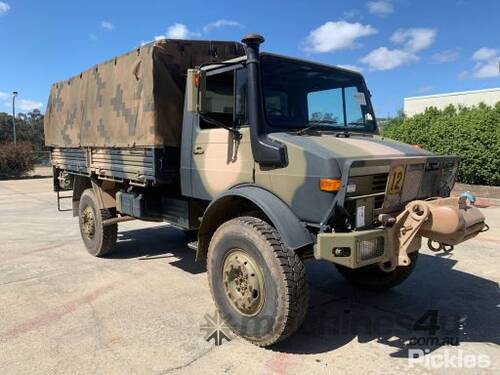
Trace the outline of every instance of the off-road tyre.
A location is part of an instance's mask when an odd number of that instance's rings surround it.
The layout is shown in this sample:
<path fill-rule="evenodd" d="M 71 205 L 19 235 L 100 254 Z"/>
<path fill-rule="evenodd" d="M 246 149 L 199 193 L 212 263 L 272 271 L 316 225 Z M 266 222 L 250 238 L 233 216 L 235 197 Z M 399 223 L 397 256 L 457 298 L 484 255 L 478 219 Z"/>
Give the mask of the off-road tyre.
<path fill-rule="evenodd" d="M 408 278 L 413 271 L 416 265 L 418 257 L 418 250 L 409 254 L 408 255 L 411 261 L 410 265 L 406 266 L 398 266 L 393 272 L 383 272 L 377 264 L 356 269 L 352 269 L 336 264 L 336 267 L 340 274 L 349 282 L 353 285 L 362 289 L 377 291 L 383 291 L 394 287 L 400 284 Z"/>
<path fill-rule="evenodd" d="M 307 312 L 309 300 L 309 293 L 304 264 L 295 252 L 285 247 L 277 230 L 263 220 L 252 217 L 238 217 L 227 222 L 220 226 L 214 234 L 210 243 L 207 256 L 207 269 L 209 283 L 212 296 L 219 313 L 229 328 L 237 335 L 259 346 L 266 347 L 283 340 L 293 334 L 303 322 Z M 262 278 L 263 291 L 260 295 L 263 299 L 261 308 L 251 316 L 246 315 L 240 311 L 228 295 L 224 280 L 224 268 L 229 257 L 239 254 L 239 249 L 253 264 Z M 254 293 L 248 297 L 257 298 Z"/>
<path fill-rule="evenodd" d="M 80 232 L 87 251 L 92 255 L 97 257 L 101 257 L 107 254 L 115 245 L 117 241 L 117 238 L 118 224 L 103 226 L 103 221 L 117 216 L 115 209 L 99 209 L 98 206 L 97 200 L 92 188 L 88 188 L 82 194 L 79 204 L 79 218 Z M 88 229 L 86 229 L 86 220 L 85 216 L 89 217 L 90 211 L 94 219 L 94 231 L 92 235 L 90 234 Z"/>

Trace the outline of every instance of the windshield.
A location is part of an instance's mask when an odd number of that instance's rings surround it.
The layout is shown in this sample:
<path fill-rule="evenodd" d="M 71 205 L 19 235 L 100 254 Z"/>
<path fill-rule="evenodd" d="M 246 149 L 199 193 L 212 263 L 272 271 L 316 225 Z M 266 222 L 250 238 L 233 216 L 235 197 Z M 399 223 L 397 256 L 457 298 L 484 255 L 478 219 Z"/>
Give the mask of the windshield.
<path fill-rule="evenodd" d="M 360 75 L 339 69 L 330 68 L 305 62 L 289 60 L 270 55 L 262 55 L 262 71 L 264 102 L 266 118 L 271 127 L 278 130 L 285 129 L 302 129 L 310 126 L 327 129 L 374 132 L 376 128 L 374 119 L 364 81 Z"/>

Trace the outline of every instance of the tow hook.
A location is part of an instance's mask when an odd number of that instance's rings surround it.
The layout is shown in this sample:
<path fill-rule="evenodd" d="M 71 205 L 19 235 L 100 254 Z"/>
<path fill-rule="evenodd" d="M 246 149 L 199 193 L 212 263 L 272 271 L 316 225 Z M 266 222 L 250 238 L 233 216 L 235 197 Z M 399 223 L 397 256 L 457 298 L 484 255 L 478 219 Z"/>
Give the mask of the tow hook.
<path fill-rule="evenodd" d="M 427 245 L 430 250 L 434 252 L 444 251 L 446 254 L 450 253 L 454 250 L 454 246 L 439 242 L 440 241 L 435 241 L 431 239 L 428 239 Z M 480 232 L 481 233 L 483 233 L 489 230 L 489 228 L 488 224 L 484 223 L 484 226 Z"/>
<path fill-rule="evenodd" d="M 445 244 L 431 239 L 428 239 L 427 245 L 430 250 L 434 252 L 438 252 L 442 250 L 443 251 L 448 254 L 454 250 L 454 246 L 452 245 Z"/>

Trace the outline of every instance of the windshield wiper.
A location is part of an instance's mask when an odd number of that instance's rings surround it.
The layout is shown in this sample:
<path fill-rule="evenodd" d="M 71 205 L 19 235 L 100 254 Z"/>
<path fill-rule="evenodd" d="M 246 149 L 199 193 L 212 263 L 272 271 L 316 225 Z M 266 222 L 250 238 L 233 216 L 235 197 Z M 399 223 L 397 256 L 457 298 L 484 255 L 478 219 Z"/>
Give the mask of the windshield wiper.
<path fill-rule="evenodd" d="M 316 128 L 330 128 L 332 124 L 339 124 L 335 121 L 320 121 L 316 122 L 309 122 L 307 127 L 304 128 L 297 131 L 296 135 L 302 135 L 309 131 L 310 130 Z"/>
<path fill-rule="evenodd" d="M 363 131 L 356 131 L 351 129 L 350 132 L 353 135 L 358 136 L 369 137 L 373 137 L 373 133 L 371 133 Z"/>

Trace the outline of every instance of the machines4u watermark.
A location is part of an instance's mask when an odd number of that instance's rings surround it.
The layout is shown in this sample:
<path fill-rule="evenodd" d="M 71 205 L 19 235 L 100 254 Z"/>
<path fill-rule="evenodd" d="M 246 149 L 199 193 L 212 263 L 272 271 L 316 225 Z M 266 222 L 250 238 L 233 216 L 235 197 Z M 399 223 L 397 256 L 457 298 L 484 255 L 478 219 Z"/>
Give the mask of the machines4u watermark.
<path fill-rule="evenodd" d="M 218 311 L 216 311 L 212 314 L 205 314 L 204 318 L 204 322 L 200 325 L 200 329 L 203 334 L 204 332 L 204 337 L 207 342 L 213 341 L 216 346 L 220 346 L 225 342 L 229 342 L 233 338 L 233 334 L 224 321 Z"/>

